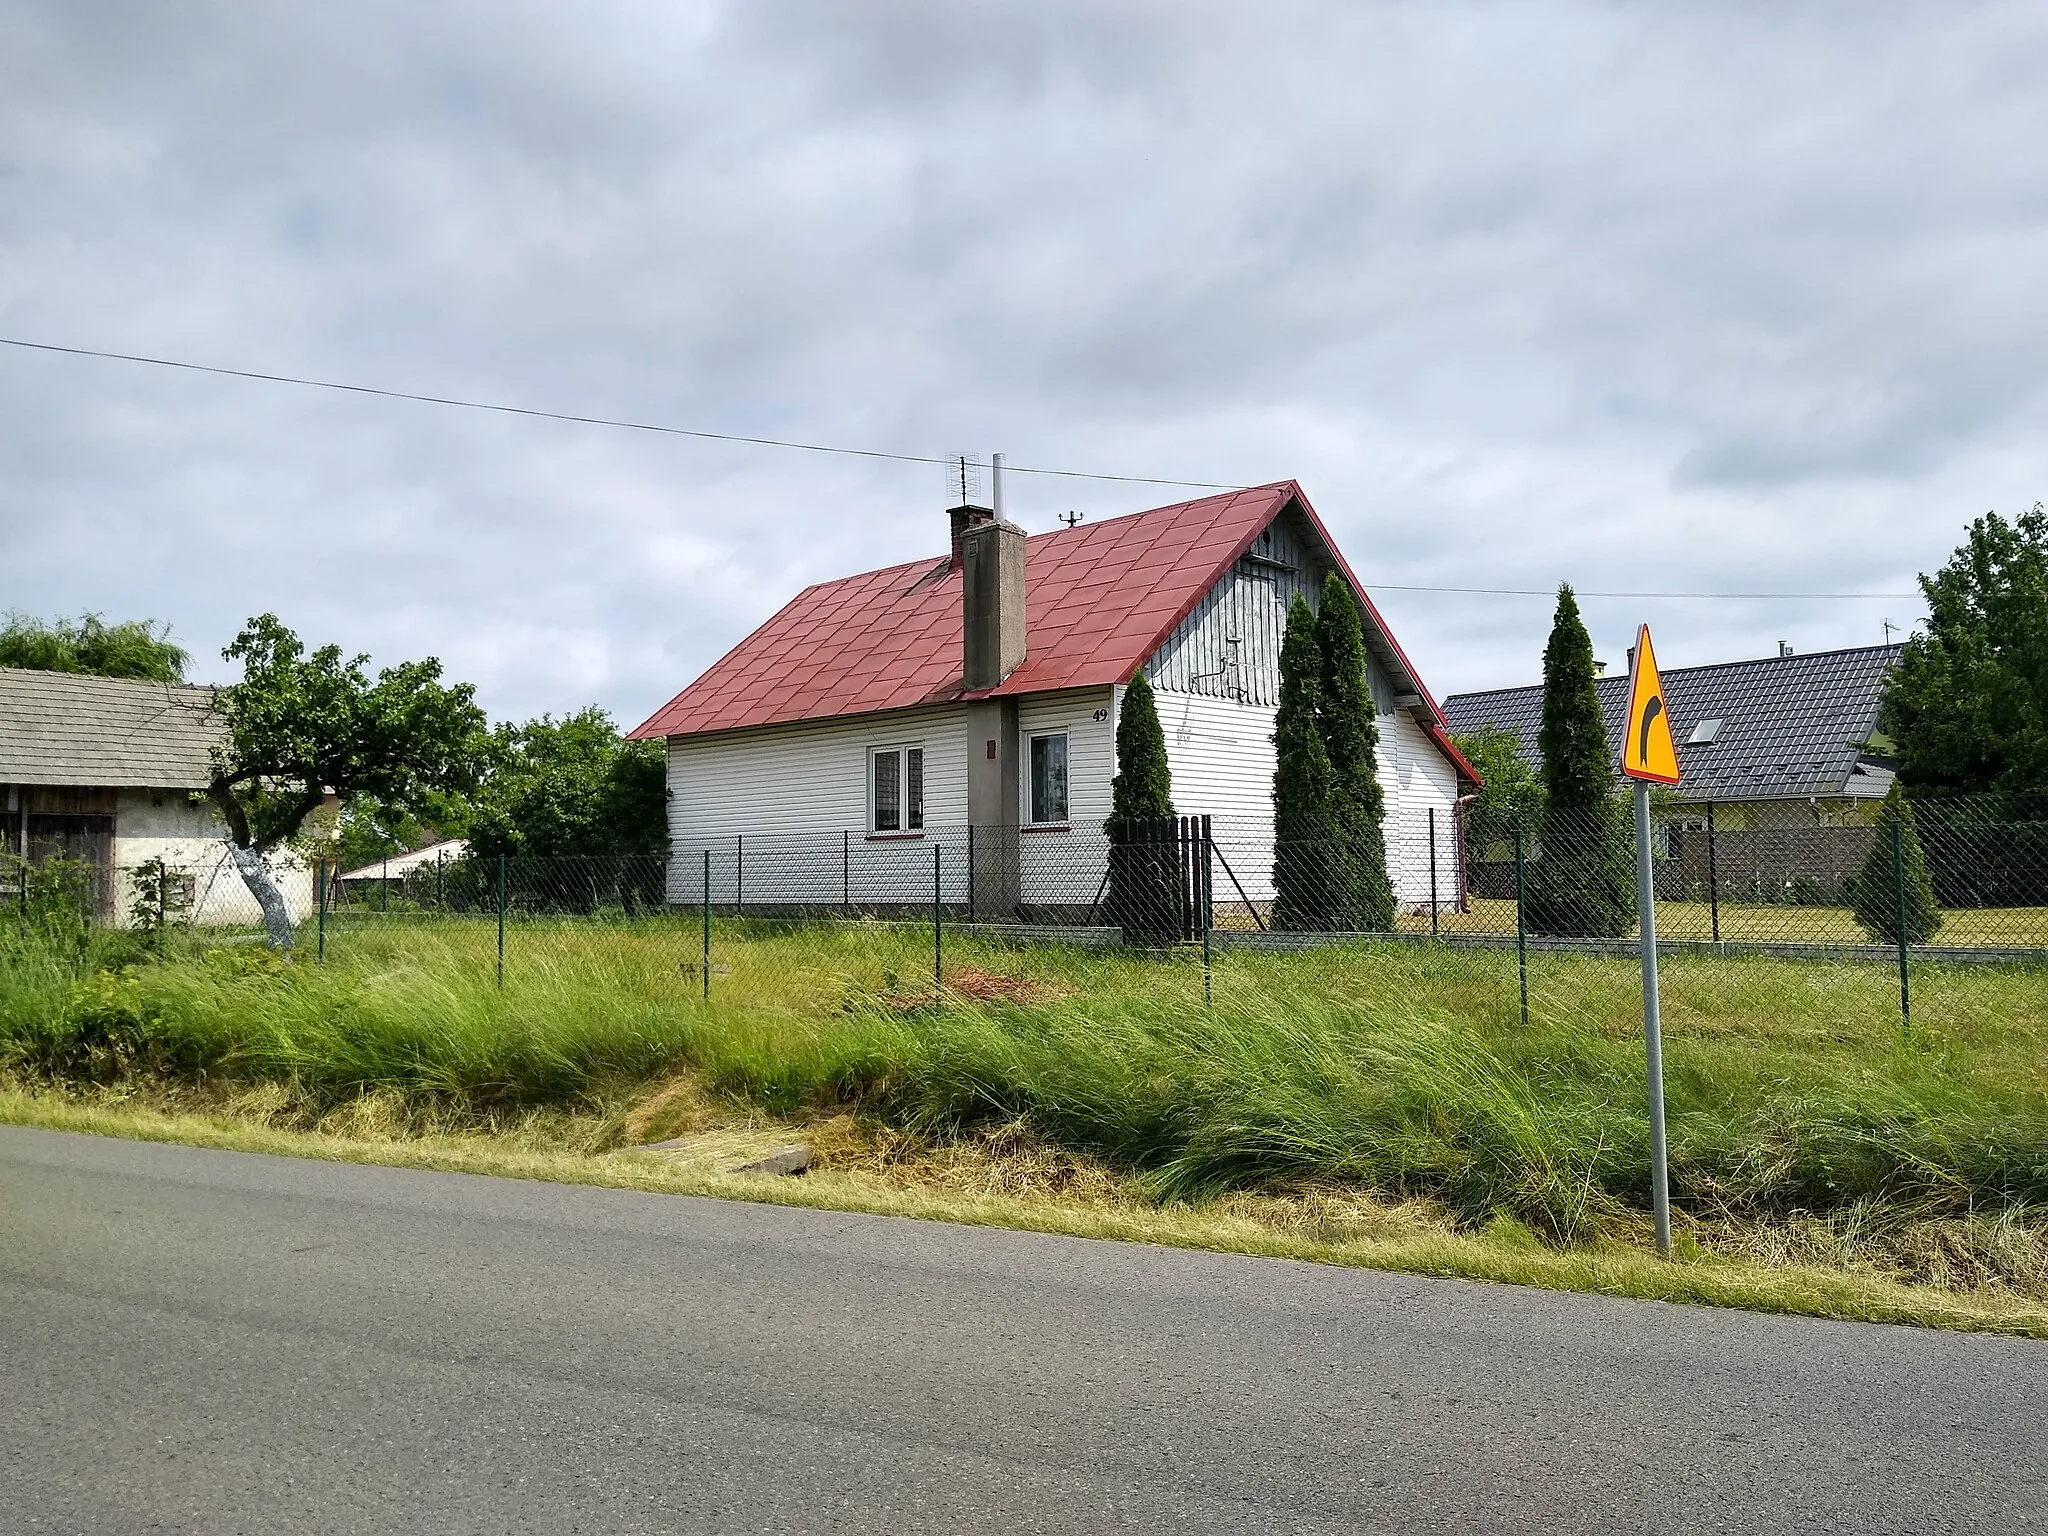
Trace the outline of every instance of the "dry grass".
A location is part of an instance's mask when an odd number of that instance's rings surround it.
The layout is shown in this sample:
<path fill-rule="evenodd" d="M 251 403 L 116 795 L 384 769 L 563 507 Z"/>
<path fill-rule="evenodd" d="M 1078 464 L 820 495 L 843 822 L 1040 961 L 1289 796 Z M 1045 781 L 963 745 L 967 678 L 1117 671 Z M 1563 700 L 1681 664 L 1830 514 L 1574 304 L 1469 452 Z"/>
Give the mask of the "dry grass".
<path fill-rule="evenodd" d="M 1547 1247 L 1509 1219 L 1466 1233 L 1425 1202 L 1383 1203 L 1353 1191 L 1238 1192 L 1199 1206 L 1159 1206 L 1101 1168 L 1037 1146 L 1027 1134 L 950 1147 L 908 1148 L 855 1126 L 761 1124 L 746 1134 L 785 1140 L 807 1128 L 826 1142 L 842 1133 L 849 1143 L 812 1175 L 782 1179 L 731 1174 L 712 1159 L 674 1159 L 638 1149 L 604 1155 L 587 1149 L 622 1132 L 625 1117 L 577 1126 L 531 1117 L 520 1127 L 436 1129 L 384 1107 L 364 1105 L 350 1121 L 323 1118 L 327 1131 L 292 1128 L 296 1111 L 271 1099 L 242 1098 L 203 1109 L 104 1092 L 81 1096 L 0 1086 L 0 1122 L 269 1154 L 684 1194 L 936 1220 L 1678 1302 L 2048 1338 L 2048 1303 L 1999 1287 L 1958 1290 L 1916 1285 L 1786 1251 L 1746 1253 L 1681 1236 L 1677 1260 L 1665 1263 L 1613 1242 L 1563 1251 Z M 347 1123 L 361 1134 L 336 1134 Z"/>

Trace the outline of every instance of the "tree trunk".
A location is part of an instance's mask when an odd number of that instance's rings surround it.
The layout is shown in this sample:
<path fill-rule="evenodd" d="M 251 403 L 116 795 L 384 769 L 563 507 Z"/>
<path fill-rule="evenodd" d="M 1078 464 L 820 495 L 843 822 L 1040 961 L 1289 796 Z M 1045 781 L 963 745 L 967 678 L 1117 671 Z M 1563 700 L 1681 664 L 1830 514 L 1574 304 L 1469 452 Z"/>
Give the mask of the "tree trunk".
<path fill-rule="evenodd" d="M 230 852 L 240 874 L 263 914 L 268 946 L 276 950 L 288 950 L 293 946 L 294 927 L 284 898 L 268 870 L 263 854 L 257 850 L 230 843 Z"/>

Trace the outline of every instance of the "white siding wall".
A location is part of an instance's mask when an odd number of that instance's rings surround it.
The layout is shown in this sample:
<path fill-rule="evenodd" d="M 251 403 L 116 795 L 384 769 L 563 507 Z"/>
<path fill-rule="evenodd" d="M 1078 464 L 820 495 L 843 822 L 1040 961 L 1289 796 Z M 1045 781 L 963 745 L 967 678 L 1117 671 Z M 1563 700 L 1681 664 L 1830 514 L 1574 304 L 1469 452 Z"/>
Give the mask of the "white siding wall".
<path fill-rule="evenodd" d="M 172 870 L 191 875 L 194 883 L 190 920 L 201 927 L 260 923 L 260 911 L 229 857 L 223 826 L 209 803 L 193 801 L 186 790 L 123 789 L 116 792 L 114 834 L 111 853 L 116 883 L 114 898 L 117 913 L 125 919 L 132 907 L 131 870 L 158 857 Z M 270 856 L 271 872 L 295 922 L 312 914 L 316 900 L 313 870 L 295 854 L 280 852 Z"/>
<path fill-rule="evenodd" d="M 1273 738 L 1276 709 L 1199 695 L 1160 692 L 1157 696 L 1173 780 L 1174 803 L 1180 814 L 1213 816 L 1215 837 L 1231 870 L 1252 900 L 1272 898 L 1272 792 L 1275 763 Z M 1455 769 L 1407 712 L 1393 711 L 1380 715 L 1379 775 L 1387 801 L 1386 835 L 1389 869 L 1399 901 L 1425 904 L 1429 898 L 1428 812 L 1437 809 L 1439 900 L 1455 898 L 1455 859 L 1451 822 L 1457 791 Z M 1218 901 L 1235 900 L 1238 892 L 1225 873 L 1217 871 Z"/>
<path fill-rule="evenodd" d="M 929 898 L 933 842 L 963 842 L 966 817 L 965 713 L 959 706 L 937 707 L 669 740 L 670 900 L 690 903 L 701 899 L 705 850 L 713 854 L 712 896 L 716 901 L 731 901 L 737 885 L 747 902 L 827 904 L 850 894 L 854 900 L 913 900 Z M 887 839 L 867 837 L 869 749 L 892 744 L 924 748 L 924 837 Z M 964 880 L 964 859 L 947 858 L 947 900 Z M 833 852 L 848 849 L 844 864 Z"/>
<path fill-rule="evenodd" d="M 719 902 L 830 904 L 841 900 L 911 902 L 929 898 L 933 844 L 946 846 L 942 893 L 948 902 L 965 900 L 966 720 L 958 705 L 670 740 L 671 901 L 701 900 L 704 852 L 712 853 L 712 897 Z M 1217 837 L 1232 870 L 1253 901 L 1271 899 L 1274 709 L 1203 695 L 1161 692 L 1158 697 L 1177 811 L 1215 817 Z M 1029 818 L 1030 737 L 1058 730 L 1068 735 L 1069 815 L 1066 832 L 1020 833 L 1020 894 L 1026 905 L 1085 904 L 1093 899 L 1106 862 L 1116 716 L 1123 690 L 1102 688 L 1025 697 L 1019 704 L 1019 808 Z M 1439 899 L 1456 897 L 1452 815 L 1457 789 L 1454 769 L 1410 716 L 1396 711 L 1381 715 L 1380 775 L 1388 800 L 1387 852 L 1398 899 L 1410 904 L 1429 900 L 1428 810 L 1438 809 Z M 866 836 L 868 749 L 891 744 L 921 745 L 925 751 L 925 829 L 922 839 Z M 1219 900 L 1235 900 L 1236 888 L 1219 872 Z"/>
<path fill-rule="evenodd" d="M 1418 723 L 1403 710 L 1380 716 L 1379 771 L 1388 806 L 1386 833 L 1388 861 L 1397 899 L 1407 904 L 1427 903 L 1431 895 L 1429 840 L 1429 811 L 1436 809 L 1437 898 L 1444 903 L 1457 897 L 1456 860 L 1453 820 L 1457 790 L 1456 770 Z"/>
<path fill-rule="evenodd" d="M 1019 863 L 1021 900 L 1028 905 L 1088 903 L 1093 900 L 1107 862 L 1107 839 L 1102 827 L 1110 812 L 1114 757 L 1116 689 L 1096 688 L 1026 697 L 1019 704 L 1020 818 L 1028 822 L 1030 814 L 1030 737 L 1063 730 L 1068 736 L 1069 809 L 1067 833 L 1021 831 Z"/>
<path fill-rule="evenodd" d="M 1275 708 L 1200 695 L 1162 692 L 1156 695 L 1167 748 L 1175 809 L 1183 815 L 1208 815 L 1214 818 L 1213 834 L 1230 872 L 1215 871 L 1217 903 L 1235 902 L 1239 895 L 1232 874 L 1254 902 L 1272 898 L 1274 734 Z"/>

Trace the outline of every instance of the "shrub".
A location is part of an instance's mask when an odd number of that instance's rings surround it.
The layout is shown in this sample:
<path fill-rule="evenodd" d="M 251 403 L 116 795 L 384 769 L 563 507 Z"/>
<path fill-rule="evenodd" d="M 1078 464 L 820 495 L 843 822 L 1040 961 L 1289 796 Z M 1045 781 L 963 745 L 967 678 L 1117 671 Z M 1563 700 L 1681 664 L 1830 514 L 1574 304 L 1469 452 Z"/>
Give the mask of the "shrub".
<path fill-rule="evenodd" d="M 1850 901 L 1856 921 L 1876 940 L 1896 944 L 1900 938 L 1902 912 L 1906 943 L 1926 943 L 1939 930 L 1942 920 L 1911 809 L 1900 782 L 1895 780 L 1880 808 L 1873 840 L 1863 868 L 1850 882 Z"/>
<path fill-rule="evenodd" d="M 1116 732 L 1117 769 L 1112 782 L 1112 814 L 1104 826 L 1112 842 L 1107 911 L 1112 922 L 1122 927 L 1129 938 L 1157 943 L 1179 937 L 1181 924 L 1178 846 L 1159 837 L 1174 814 L 1165 742 L 1152 689 L 1141 670 L 1125 689 Z"/>

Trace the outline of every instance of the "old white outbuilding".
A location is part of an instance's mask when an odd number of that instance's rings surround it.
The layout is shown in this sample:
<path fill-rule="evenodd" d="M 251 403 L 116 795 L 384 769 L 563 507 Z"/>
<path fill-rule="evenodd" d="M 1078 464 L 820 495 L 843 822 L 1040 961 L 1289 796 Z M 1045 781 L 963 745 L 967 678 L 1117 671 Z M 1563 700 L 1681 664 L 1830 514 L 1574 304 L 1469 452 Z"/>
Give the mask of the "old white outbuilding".
<path fill-rule="evenodd" d="M 161 858 L 176 908 L 192 922 L 214 925 L 260 922 L 255 904 L 229 856 L 221 821 L 203 795 L 210 777 L 209 750 L 220 735 L 211 688 L 0 667 L 0 831 L 8 858 L 0 861 L 0 881 L 16 894 L 22 866 L 68 859 L 88 870 L 100 914 L 119 922 L 130 915 L 136 869 Z M 295 919 L 310 913 L 315 897 L 313 876 L 304 861 L 285 853 L 272 858 L 273 873 Z"/>

